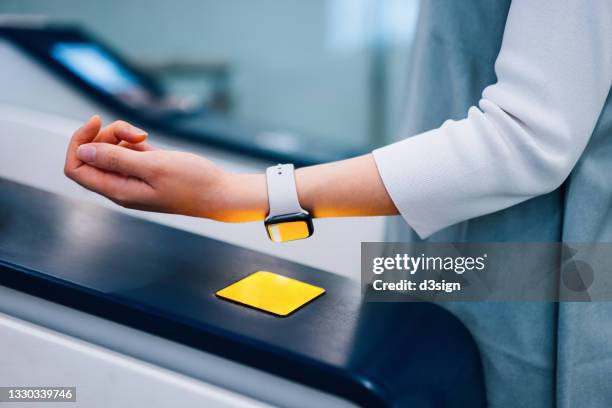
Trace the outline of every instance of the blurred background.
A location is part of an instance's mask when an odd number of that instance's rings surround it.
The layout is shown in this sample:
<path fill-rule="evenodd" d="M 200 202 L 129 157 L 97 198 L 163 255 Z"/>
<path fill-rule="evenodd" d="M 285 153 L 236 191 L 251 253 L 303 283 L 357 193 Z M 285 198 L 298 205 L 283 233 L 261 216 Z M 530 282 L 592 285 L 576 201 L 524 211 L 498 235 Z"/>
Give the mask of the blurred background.
<path fill-rule="evenodd" d="M 138 67 L 159 77 L 166 88 L 172 93 L 203 101 L 211 108 L 251 121 L 269 123 L 340 142 L 344 147 L 379 145 L 397 128 L 400 119 L 402 98 L 418 11 L 418 0 L 256 0 L 187 0 L 175 1 L 157 0 L 143 1 L 109 0 L 103 2 L 74 0 L 1 0 L 0 13 L 46 17 L 56 23 L 78 24 L 102 39 Z"/>
<path fill-rule="evenodd" d="M 72 132 L 92 114 L 101 114 L 105 123 L 121 118 L 149 131 L 151 142 L 163 148 L 190 151 L 207 157 L 230 172 L 261 172 L 268 166 L 282 161 L 303 165 L 340 159 L 362 153 L 393 140 L 402 121 L 402 108 L 419 9 L 419 0 L 151 0 L 147 1 L 127 0 L 86 1 L 76 0 L 1 0 L 0 11 L 0 177 L 69 197 L 92 202 L 119 211 L 350 277 L 359 280 L 361 242 L 384 240 L 385 217 L 316 219 L 314 237 L 280 245 L 269 242 L 261 223 L 229 224 L 173 215 L 148 213 L 124 209 L 66 179 L 62 171 L 66 145 Z"/>

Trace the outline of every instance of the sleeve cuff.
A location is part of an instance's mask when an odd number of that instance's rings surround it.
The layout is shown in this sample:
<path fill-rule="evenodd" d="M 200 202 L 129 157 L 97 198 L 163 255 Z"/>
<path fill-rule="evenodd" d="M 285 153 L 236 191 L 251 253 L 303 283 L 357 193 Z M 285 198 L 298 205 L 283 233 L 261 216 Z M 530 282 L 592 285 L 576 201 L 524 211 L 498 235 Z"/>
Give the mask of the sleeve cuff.
<path fill-rule="evenodd" d="M 448 153 L 448 149 L 437 134 L 426 134 L 434 131 L 430 131 L 377 149 L 372 152 L 375 162 L 384 185 L 393 202 L 403 218 L 412 229 L 423 239 L 440 230 L 459 221 L 453 217 L 452 212 L 448 207 L 453 204 L 449 201 L 448 192 L 456 190 L 458 186 L 453 183 L 452 169 L 438 163 L 445 163 L 441 159 Z M 436 152 L 436 158 L 432 157 L 428 152 Z"/>
<path fill-rule="evenodd" d="M 378 171 L 389 196 L 402 217 L 405 221 L 417 234 L 421 239 L 425 238 L 431 234 L 431 229 L 419 221 L 418 217 L 404 204 L 404 200 L 400 199 L 403 195 L 406 189 L 401 186 L 397 171 L 394 167 L 393 163 L 397 163 L 396 155 L 388 145 L 384 147 L 377 149 L 372 152 Z"/>

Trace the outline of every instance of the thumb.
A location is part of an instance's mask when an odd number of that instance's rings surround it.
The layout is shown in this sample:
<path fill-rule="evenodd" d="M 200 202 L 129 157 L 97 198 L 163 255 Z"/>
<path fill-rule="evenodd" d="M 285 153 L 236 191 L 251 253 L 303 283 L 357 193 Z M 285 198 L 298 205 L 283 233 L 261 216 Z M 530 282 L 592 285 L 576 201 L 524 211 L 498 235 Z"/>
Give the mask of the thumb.
<path fill-rule="evenodd" d="M 100 169 L 116 173 L 133 176 L 142 179 L 146 179 L 151 176 L 152 169 L 152 165 L 146 153 L 140 152 L 115 145 L 106 143 L 89 143 L 80 146 L 77 151 L 77 157 L 82 161 L 90 165 Z"/>
<path fill-rule="evenodd" d="M 64 171 L 66 175 L 70 174 L 82 164 L 79 160 L 76 153 L 78 146 L 92 141 L 96 136 L 101 126 L 101 120 L 98 115 L 94 115 L 80 128 L 73 134 L 68 146 L 64 168 Z"/>

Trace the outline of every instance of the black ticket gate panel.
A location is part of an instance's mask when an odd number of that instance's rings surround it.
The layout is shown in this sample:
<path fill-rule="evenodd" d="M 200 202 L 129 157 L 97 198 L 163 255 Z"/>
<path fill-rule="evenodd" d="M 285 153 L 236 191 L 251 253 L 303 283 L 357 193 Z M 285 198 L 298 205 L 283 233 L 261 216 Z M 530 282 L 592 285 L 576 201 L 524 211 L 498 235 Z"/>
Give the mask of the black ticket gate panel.
<path fill-rule="evenodd" d="M 349 400 L 363 406 L 476 407 L 485 405 L 484 383 L 480 358 L 474 342 L 466 328 L 446 310 L 430 303 L 363 303 L 359 285 L 343 277 L 236 246 L 129 216 L 94 205 L 77 201 L 0 179 L 0 284 L 232 360 Z M 217 291 L 259 270 L 269 271 L 326 289 L 324 294 L 285 318 L 217 298 Z"/>

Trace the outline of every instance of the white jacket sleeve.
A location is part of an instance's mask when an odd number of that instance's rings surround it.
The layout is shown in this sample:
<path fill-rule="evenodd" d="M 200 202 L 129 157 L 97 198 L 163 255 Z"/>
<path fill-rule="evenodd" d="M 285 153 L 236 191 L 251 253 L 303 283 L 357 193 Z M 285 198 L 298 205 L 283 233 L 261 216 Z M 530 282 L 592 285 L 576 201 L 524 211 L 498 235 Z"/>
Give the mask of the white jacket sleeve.
<path fill-rule="evenodd" d="M 612 84 L 612 0 L 514 0 L 511 4 L 501 48 L 495 64 L 498 82 L 485 89 L 477 107 L 470 108 L 465 119 L 458 121 L 446 121 L 441 127 L 375 150 L 373 154 L 384 185 L 404 219 L 422 238 L 452 224 L 499 210 L 553 190 L 559 186 L 569 174 L 583 151 L 595 126 Z"/>

